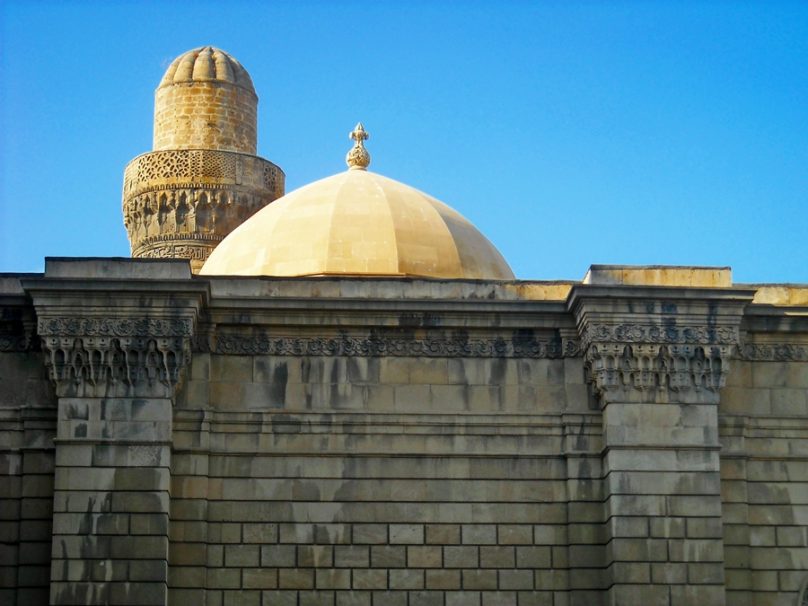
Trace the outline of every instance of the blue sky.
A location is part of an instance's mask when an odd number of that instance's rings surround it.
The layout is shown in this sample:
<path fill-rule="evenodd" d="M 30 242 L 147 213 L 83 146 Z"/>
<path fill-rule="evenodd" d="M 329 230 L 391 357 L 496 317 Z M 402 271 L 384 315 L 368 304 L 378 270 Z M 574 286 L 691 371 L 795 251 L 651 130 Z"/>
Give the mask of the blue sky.
<path fill-rule="evenodd" d="M 0 2 L 0 271 L 42 271 L 44 256 L 129 256 L 120 210 L 123 167 L 133 157 L 151 149 L 153 92 L 170 60 L 188 49 L 211 43 L 233 54 L 249 70 L 259 95 L 259 154 L 283 167 L 288 190 L 343 170 L 349 132 L 359 119 L 371 134 L 372 170 L 416 186 L 456 208 L 492 239 L 521 279 L 580 279 L 594 263 L 730 265 L 736 282 L 808 282 L 808 2 L 225 2 Z"/>

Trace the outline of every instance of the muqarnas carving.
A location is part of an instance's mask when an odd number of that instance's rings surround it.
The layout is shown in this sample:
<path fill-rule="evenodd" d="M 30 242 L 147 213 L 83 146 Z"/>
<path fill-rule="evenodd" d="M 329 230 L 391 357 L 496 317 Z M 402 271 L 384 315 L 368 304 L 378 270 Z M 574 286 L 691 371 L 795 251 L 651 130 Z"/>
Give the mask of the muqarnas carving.
<path fill-rule="evenodd" d="M 145 154 L 136 158 L 127 166 L 124 177 L 123 214 L 133 257 L 182 258 L 192 259 L 192 270 L 197 271 L 218 243 L 235 228 L 259 210 L 284 193 L 284 174 L 277 166 L 261 158 L 238 153 L 209 150 L 172 150 Z"/>

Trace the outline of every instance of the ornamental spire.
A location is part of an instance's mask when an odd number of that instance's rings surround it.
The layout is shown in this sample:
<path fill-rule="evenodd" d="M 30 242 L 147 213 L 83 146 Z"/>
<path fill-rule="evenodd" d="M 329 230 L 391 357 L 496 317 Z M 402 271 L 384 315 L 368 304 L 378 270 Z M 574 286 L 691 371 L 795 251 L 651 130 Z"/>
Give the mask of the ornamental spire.
<path fill-rule="evenodd" d="M 355 141 L 353 148 L 346 154 L 346 162 L 350 170 L 366 170 L 370 162 L 370 155 L 364 147 L 364 141 L 368 139 L 369 135 L 365 130 L 361 122 L 356 125 L 354 130 L 349 134 L 349 138 Z"/>

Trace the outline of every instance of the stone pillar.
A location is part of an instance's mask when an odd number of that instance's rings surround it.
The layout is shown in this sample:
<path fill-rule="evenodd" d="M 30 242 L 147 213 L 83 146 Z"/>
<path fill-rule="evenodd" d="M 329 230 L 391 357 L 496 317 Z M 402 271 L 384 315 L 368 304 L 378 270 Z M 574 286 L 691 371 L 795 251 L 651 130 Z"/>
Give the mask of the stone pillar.
<path fill-rule="evenodd" d="M 47 603 L 50 574 L 51 510 L 53 484 L 55 396 L 44 372 L 36 338 L 34 314 L 17 277 L 0 278 L 0 603 L 7 606 Z"/>
<path fill-rule="evenodd" d="M 155 280 L 147 284 L 131 280 L 143 270 L 143 261 L 48 261 L 44 278 L 29 287 L 38 318 L 38 329 L 47 368 L 58 395 L 50 604 L 126 604 L 161 605 L 167 602 L 168 539 L 172 412 L 172 402 L 190 356 L 191 341 L 203 294 L 188 280 Z M 164 266 L 170 274 L 191 278 L 187 263 L 168 262 Z M 102 274 L 110 279 L 81 279 Z M 150 271 L 160 273 L 152 262 Z"/>
<path fill-rule="evenodd" d="M 752 291 L 724 288 L 675 288 L 586 284 L 575 287 L 567 303 L 578 321 L 589 380 L 602 409 L 604 446 L 603 461 L 607 554 L 608 604 L 725 606 L 724 569 L 719 468 L 718 411 L 719 396 L 738 337 L 743 307 L 751 300 Z"/>

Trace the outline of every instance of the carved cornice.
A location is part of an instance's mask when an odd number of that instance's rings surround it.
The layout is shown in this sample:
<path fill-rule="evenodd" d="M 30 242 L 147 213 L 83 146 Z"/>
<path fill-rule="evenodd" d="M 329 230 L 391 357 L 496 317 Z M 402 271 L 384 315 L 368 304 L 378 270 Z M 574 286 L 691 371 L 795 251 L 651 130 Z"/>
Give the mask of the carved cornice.
<path fill-rule="evenodd" d="M 724 386 L 730 357 L 734 346 L 730 345 L 707 346 L 690 344 L 667 344 L 598 342 L 590 344 L 585 355 L 589 378 L 600 394 L 625 394 L 631 391 L 660 391 L 681 392 L 690 390 L 715 392 Z"/>
<path fill-rule="evenodd" d="M 41 336 L 67 337 L 72 336 L 101 336 L 124 337 L 138 336 L 181 337 L 188 337 L 192 334 L 193 324 L 191 318 L 104 318 L 72 317 L 47 317 L 39 319 L 38 331 Z"/>
<path fill-rule="evenodd" d="M 37 323 L 45 358 L 45 364 L 60 396 L 153 396 L 170 397 L 182 377 L 182 372 L 191 359 L 191 342 L 193 323 L 190 318 L 137 318 L 41 317 Z"/>
<path fill-rule="evenodd" d="M 752 361 L 785 361 L 808 362 L 808 345 L 803 345 L 783 343 L 767 343 L 763 344 L 753 343 L 747 343 L 738 348 L 738 356 L 741 360 Z"/>
<path fill-rule="evenodd" d="M 499 337 L 483 338 L 471 338 L 456 336 L 404 337 L 386 334 L 362 337 L 344 335 L 332 337 L 287 337 L 232 335 L 217 334 L 198 344 L 200 349 L 209 348 L 213 353 L 239 355 L 335 356 L 358 357 L 388 356 L 393 357 L 474 357 L 483 358 L 552 358 L 575 357 L 581 355 L 578 341 L 565 339 L 550 340 L 516 337 L 509 339 Z"/>
<path fill-rule="evenodd" d="M 34 337 L 36 324 L 33 313 L 27 306 L 25 301 L 17 301 L 13 303 L 0 302 L 0 352 L 25 352 L 37 349 L 38 341 Z"/>
<path fill-rule="evenodd" d="M 641 402 L 718 403 L 720 389 L 725 383 L 730 361 L 737 351 L 740 341 L 740 326 L 744 311 L 755 292 L 748 289 L 637 286 L 599 284 L 575 286 L 568 300 L 568 308 L 575 315 L 584 353 L 587 376 L 602 403 L 617 402 Z"/>
<path fill-rule="evenodd" d="M 725 383 L 730 360 L 739 342 L 738 326 L 659 325 L 642 323 L 634 324 L 623 323 L 611 325 L 600 323 L 586 325 L 582 331 L 588 377 L 601 397 L 618 399 L 685 400 L 691 399 L 702 400 L 701 391 L 709 399 L 717 401 L 718 391 Z M 690 396 L 687 392 L 694 392 L 696 396 Z"/>
<path fill-rule="evenodd" d="M 733 345 L 739 343 L 739 330 L 737 326 L 695 326 L 628 324 L 588 324 L 582 332 L 582 345 L 584 349 L 592 343 L 608 341 L 623 343 L 689 344 L 710 345 Z"/>
<path fill-rule="evenodd" d="M 0 334 L 0 352 L 25 352 L 30 351 L 36 348 L 36 342 L 32 337 L 31 333 L 27 332 L 7 331 L 3 330 Z"/>
<path fill-rule="evenodd" d="M 26 352 L 36 348 L 36 341 L 33 337 L 34 333 L 33 327 L 33 322 L 29 323 L 25 323 L 18 321 L 0 321 L 0 352 Z"/>
<path fill-rule="evenodd" d="M 582 330 L 582 341 L 590 379 L 600 394 L 630 390 L 647 391 L 664 391 L 705 390 L 715 392 L 724 386 L 730 359 L 739 341 L 738 326 L 691 326 L 638 324 L 589 324 Z"/>

